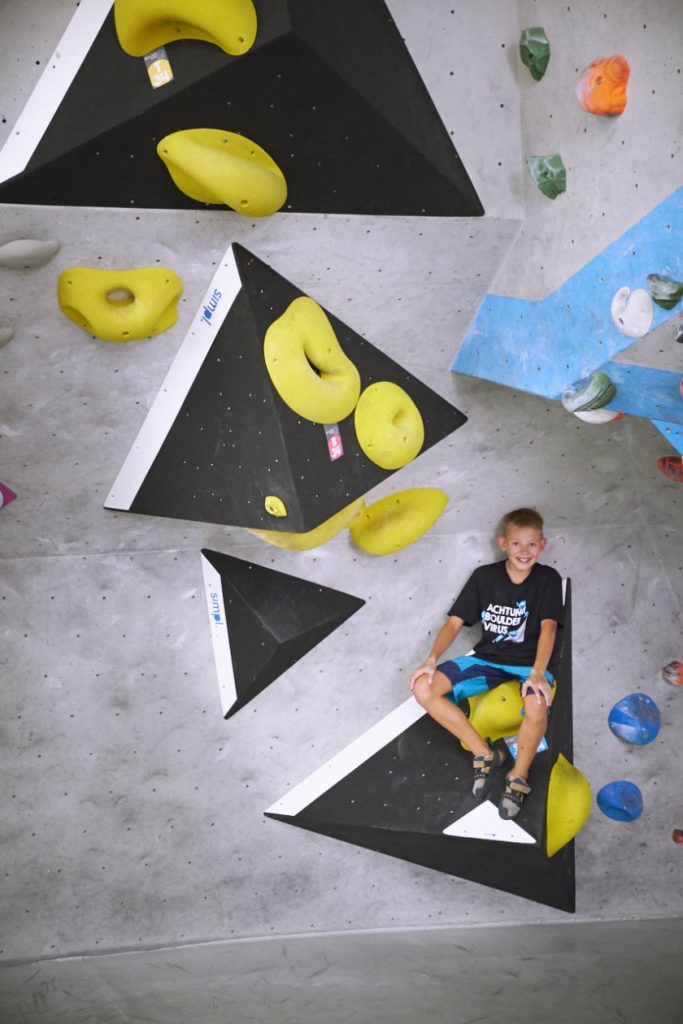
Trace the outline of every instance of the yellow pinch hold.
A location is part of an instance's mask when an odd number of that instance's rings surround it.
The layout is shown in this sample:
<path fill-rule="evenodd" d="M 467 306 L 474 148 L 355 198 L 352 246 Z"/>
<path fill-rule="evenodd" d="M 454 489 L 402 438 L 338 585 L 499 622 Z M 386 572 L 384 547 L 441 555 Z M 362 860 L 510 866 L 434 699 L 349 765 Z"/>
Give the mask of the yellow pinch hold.
<path fill-rule="evenodd" d="M 362 497 L 347 506 L 312 530 L 299 533 L 250 529 L 249 532 L 270 544 L 288 550 L 308 550 L 325 544 L 350 524 L 365 506 Z"/>
<path fill-rule="evenodd" d="M 183 291 L 182 279 L 170 268 L 153 266 L 126 270 L 110 270 L 82 267 L 71 267 L 62 272 L 58 278 L 57 293 L 59 305 L 65 315 L 79 326 L 103 340 L 125 342 L 147 338 L 160 333 L 174 325 L 178 317 L 177 305 Z"/>
<path fill-rule="evenodd" d="M 547 801 L 546 852 L 550 858 L 572 840 L 585 824 L 591 812 L 592 800 L 590 785 L 585 775 L 560 754 L 551 771 L 548 788 Z"/>
<path fill-rule="evenodd" d="M 264 339 L 264 358 L 271 382 L 286 405 L 300 416 L 320 424 L 336 423 L 352 413 L 360 394 L 360 375 L 354 364 L 343 352 L 332 326 L 323 309 L 311 298 L 303 296 L 294 300 L 280 317 L 269 326 Z"/>
<path fill-rule="evenodd" d="M 468 698 L 470 712 L 469 717 L 471 723 L 478 732 L 494 741 L 500 738 L 516 734 L 518 732 L 522 716 L 523 704 L 518 680 L 509 680 L 486 692 Z M 552 689 L 554 695 L 557 685 L 553 683 Z M 470 749 L 464 744 L 465 749 Z"/>
<path fill-rule="evenodd" d="M 350 532 L 353 540 L 358 547 L 372 555 L 384 555 L 396 553 L 414 542 L 434 524 L 443 512 L 448 501 L 448 495 L 437 488 L 413 488 L 393 494 L 376 502 L 360 514 L 350 526 Z"/>
<path fill-rule="evenodd" d="M 267 513 L 275 517 L 287 517 L 287 512 L 286 507 L 283 500 L 276 496 L 270 495 L 265 498 L 264 506 Z"/>
<path fill-rule="evenodd" d="M 381 381 L 368 386 L 361 394 L 354 413 L 354 423 L 357 437 L 364 454 L 375 464 L 386 470 L 395 470 L 404 466 L 415 458 L 424 444 L 424 424 L 419 410 L 406 390 L 391 382 Z"/>
<path fill-rule="evenodd" d="M 230 55 L 241 55 L 250 49 L 256 37 L 257 27 L 257 14 L 252 0 L 143 0 L 115 0 L 114 8 L 115 26 L 120 45 L 131 56 L 143 56 L 174 41 L 182 39 L 195 39 L 215 44 Z"/>
<path fill-rule="evenodd" d="M 284 203 L 287 195 L 287 186 L 283 173 L 269 154 L 254 142 L 239 134 L 217 129 L 195 128 L 172 133 L 161 139 L 157 146 L 157 153 L 165 164 L 174 183 L 184 194 L 201 203 L 225 205 L 246 216 L 261 217 L 275 213 Z"/>

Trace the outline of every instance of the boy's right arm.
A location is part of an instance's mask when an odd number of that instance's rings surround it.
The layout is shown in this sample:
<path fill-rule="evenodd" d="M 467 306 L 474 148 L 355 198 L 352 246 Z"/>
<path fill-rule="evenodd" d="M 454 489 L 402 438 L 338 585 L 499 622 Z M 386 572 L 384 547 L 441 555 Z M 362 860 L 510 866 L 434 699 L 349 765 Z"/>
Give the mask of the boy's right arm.
<path fill-rule="evenodd" d="M 409 681 L 409 689 L 413 691 L 416 681 L 422 676 L 427 676 L 427 682 L 431 685 L 437 664 L 442 655 L 455 639 L 464 624 L 464 620 L 457 616 L 449 616 L 437 635 L 427 658 L 412 674 Z"/>

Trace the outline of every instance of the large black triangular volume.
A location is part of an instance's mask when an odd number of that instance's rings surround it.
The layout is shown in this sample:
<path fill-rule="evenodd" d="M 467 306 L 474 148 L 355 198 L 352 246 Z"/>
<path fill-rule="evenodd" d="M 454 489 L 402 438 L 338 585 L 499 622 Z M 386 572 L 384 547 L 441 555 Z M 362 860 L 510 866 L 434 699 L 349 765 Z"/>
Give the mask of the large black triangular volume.
<path fill-rule="evenodd" d="M 205 549 L 201 552 L 206 598 L 224 717 L 230 717 L 362 607 L 365 601 L 355 596 L 216 551 Z"/>
<path fill-rule="evenodd" d="M 229 248 L 105 504 L 109 508 L 124 509 L 137 513 L 289 532 L 308 532 L 393 474 L 366 458 L 356 438 L 353 412 L 338 425 L 345 454 L 332 461 L 324 426 L 301 418 L 284 403 L 271 384 L 263 356 L 263 340 L 268 328 L 302 292 L 240 245 Z M 408 393 L 420 410 L 425 428 L 424 451 L 461 426 L 467 417 L 328 311 L 341 348 L 358 369 L 363 387 L 380 380 L 394 381 Z M 288 515 L 275 518 L 265 510 L 266 497 L 280 497 Z"/>
<path fill-rule="evenodd" d="M 554 658 L 559 690 L 547 736 L 550 749 L 536 757 L 530 778 L 533 789 L 518 817 L 511 824 L 498 820 L 495 806 L 504 780 L 498 779 L 485 805 L 477 805 L 471 797 L 472 759 L 450 735 L 421 711 L 411 698 L 265 812 L 269 817 L 467 879 L 568 912 L 575 911 L 574 843 L 570 842 L 550 859 L 546 856 L 545 825 L 549 773 L 559 753 L 571 758 L 571 613 L 568 584 L 565 600 L 566 623 Z M 488 808 L 492 814 L 486 832 L 457 831 L 457 826 Z"/>
<path fill-rule="evenodd" d="M 157 141 L 173 131 L 201 127 L 241 133 L 261 145 L 280 165 L 289 187 L 284 211 L 432 216 L 480 216 L 482 205 L 384 1 L 374 0 L 255 0 L 259 23 L 256 43 L 246 55 L 231 57 L 215 46 L 190 40 L 171 43 L 167 50 L 174 74 L 173 82 L 152 90 L 143 61 L 126 55 L 117 41 L 112 14 L 108 15 L 80 66 L 74 55 L 74 77 L 54 116 L 38 104 L 28 120 L 45 119 L 44 131 L 33 146 L 13 132 L 7 145 L 25 147 L 18 166 L 10 151 L 0 158 L 0 181 L 10 168 L 13 176 L 0 185 L 0 202 L 115 207 L 202 208 L 176 188 L 156 152 Z M 68 32 L 60 46 L 60 61 L 50 61 L 46 77 L 70 60 Z"/>

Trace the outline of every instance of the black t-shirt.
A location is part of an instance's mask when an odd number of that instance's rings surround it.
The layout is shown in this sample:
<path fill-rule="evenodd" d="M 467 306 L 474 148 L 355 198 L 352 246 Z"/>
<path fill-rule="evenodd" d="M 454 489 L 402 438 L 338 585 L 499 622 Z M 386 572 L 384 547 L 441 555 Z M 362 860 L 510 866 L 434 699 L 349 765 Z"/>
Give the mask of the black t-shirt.
<path fill-rule="evenodd" d="M 553 619 L 561 625 L 563 620 L 562 582 L 559 573 L 549 566 L 535 563 L 526 579 L 517 585 L 510 579 L 504 560 L 478 567 L 472 574 L 447 614 L 458 616 L 469 626 L 481 620 L 484 632 L 482 639 L 474 646 L 475 654 L 483 659 L 502 664 L 532 665 L 535 658 L 542 619 Z"/>

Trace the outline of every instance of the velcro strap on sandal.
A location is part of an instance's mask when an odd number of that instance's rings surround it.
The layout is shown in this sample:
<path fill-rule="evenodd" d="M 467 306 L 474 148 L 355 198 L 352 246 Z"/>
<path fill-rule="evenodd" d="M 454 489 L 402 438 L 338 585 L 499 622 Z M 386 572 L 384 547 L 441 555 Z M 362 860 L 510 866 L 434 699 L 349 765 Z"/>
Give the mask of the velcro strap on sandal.
<path fill-rule="evenodd" d="M 531 792 L 531 787 L 521 779 L 509 778 L 507 781 L 507 788 L 514 792 L 518 792 L 527 795 Z"/>

